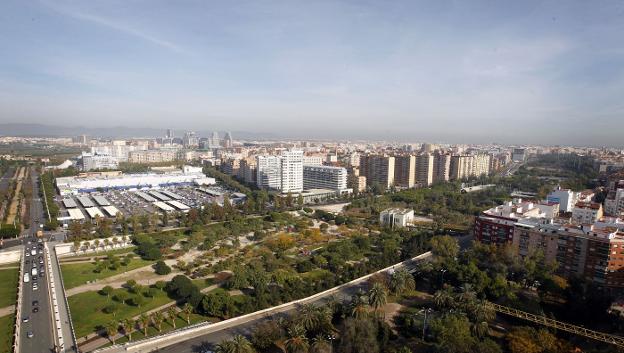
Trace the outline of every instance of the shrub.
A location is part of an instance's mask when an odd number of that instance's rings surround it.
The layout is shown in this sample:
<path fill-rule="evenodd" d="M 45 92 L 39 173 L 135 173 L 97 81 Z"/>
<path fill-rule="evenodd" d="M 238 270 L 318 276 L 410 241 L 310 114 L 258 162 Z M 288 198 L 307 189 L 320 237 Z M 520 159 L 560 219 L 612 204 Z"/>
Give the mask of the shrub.
<path fill-rule="evenodd" d="M 155 272 L 159 275 L 166 275 L 170 273 L 171 273 L 171 267 L 168 266 L 164 261 L 160 260 L 154 265 Z"/>

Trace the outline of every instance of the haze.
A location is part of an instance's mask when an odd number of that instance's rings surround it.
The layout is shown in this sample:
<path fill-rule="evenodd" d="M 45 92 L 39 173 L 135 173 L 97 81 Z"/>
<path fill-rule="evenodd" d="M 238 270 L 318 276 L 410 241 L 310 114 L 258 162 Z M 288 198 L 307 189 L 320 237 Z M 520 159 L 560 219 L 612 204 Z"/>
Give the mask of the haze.
<path fill-rule="evenodd" d="M 522 143 L 620 145 L 624 109 L 624 3 L 620 1 L 562 1 L 542 2 L 518 1 L 369 1 L 337 2 L 315 1 L 242 1 L 220 2 L 190 1 L 123 1 L 29 2 L 19 0 L 0 3 L 0 123 L 39 123 L 97 127 L 122 126 L 203 130 L 243 130 L 294 137 L 328 137 Z"/>

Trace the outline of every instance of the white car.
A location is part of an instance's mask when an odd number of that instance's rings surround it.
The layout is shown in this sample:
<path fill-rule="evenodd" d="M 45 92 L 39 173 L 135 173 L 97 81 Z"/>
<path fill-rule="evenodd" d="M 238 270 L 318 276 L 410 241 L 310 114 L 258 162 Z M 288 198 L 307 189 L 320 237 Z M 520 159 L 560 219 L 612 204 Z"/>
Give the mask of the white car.
<path fill-rule="evenodd" d="M 25 275 L 24 273 L 23 279 L 24 283 L 29 283 L 30 281 L 30 276 L 27 272 Z"/>
<path fill-rule="evenodd" d="M 33 256 L 37 254 L 37 250 L 36 249 L 32 249 L 30 252 L 31 255 Z"/>
<path fill-rule="evenodd" d="M 33 283 L 33 287 L 31 288 L 35 291 L 38 290 L 38 286 L 37 283 Z"/>
<path fill-rule="evenodd" d="M 38 272 L 36 268 L 32 268 L 31 270 L 31 274 L 32 276 L 36 276 Z"/>

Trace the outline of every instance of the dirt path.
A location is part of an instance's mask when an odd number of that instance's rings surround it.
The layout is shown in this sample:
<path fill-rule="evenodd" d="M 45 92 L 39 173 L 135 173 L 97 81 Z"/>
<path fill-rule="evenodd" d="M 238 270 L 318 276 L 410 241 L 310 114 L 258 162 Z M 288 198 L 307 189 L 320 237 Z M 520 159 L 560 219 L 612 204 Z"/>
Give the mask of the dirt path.
<path fill-rule="evenodd" d="M 0 309 L 0 317 L 1 317 L 12 314 L 15 312 L 15 305 L 10 306 L 1 308 Z"/>

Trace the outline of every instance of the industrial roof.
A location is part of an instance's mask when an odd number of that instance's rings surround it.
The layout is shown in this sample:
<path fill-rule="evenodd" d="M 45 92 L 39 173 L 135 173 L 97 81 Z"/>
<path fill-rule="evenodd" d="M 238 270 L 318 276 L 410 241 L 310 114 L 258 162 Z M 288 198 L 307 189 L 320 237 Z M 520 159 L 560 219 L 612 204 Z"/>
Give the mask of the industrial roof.
<path fill-rule="evenodd" d="M 117 217 L 115 216 L 119 213 L 122 213 L 114 206 L 103 206 L 102 209 L 111 217 Z"/>
<path fill-rule="evenodd" d="M 156 199 L 149 195 L 143 192 L 137 191 L 136 194 L 137 195 L 145 200 L 145 201 L 152 202 L 156 201 Z"/>
<path fill-rule="evenodd" d="M 178 201 L 172 200 L 173 201 L 168 201 L 167 203 L 172 206 L 178 209 L 179 210 L 186 210 L 190 209 L 190 207 Z"/>
<path fill-rule="evenodd" d="M 97 216 L 103 218 L 106 216 L 96 207 L 91 207 L 89 208 L 85 208 L 85 211 L 88 213 L 89 217 L 93 219 L 94 218 Z"/>
<path fill-rule="evenodd" d="M 150 191 L 150 194 L 154 197 L 162 201 L 167 201 L 171 199 L 168 196 L 164 195 L 157 191 Z"/>
<path fill-rule="evenodd" d="M 99 206 L 109 206 L 110 204 L 110 203 L 105 197 L 101 196 L 93 196 L 93 198 Z"/>
<path fill-rule="evenodd" d="M 63 201 L 62 201 L 66 209 L 67 208 L 76 208 L 77 206 L 77 205 L 74 200 L 70 198 L 65 198 L 67 199 L 63 199 Z"/>
<path fill-rule="evenodd" d="M 95 206 L 93 202 L 86 196 L 78 196 L 77 199 L 80 203 L 82 206 L 86 208 Z"/>
<path fill-rule="evenodd" d="M 184 199 L 179 195 L 174 193 L 168 190 L 160 190 L 160 194 L 161 193 L 175 200 L 179 200 Z"/>
<path fill-rule="evenodd" d="M 152 204 L 154 205 L 160 209 L 164 211 L 174 211 L 174 208 L 167 204 L 161 201 L 157 201 Z"/>
<path fill-rule="evenodd" d="M 70 208 L 72 209 L 68 209 L 69 217 L 73 220 L 81 220 L 85 219 L 84 215 L 80 209 L 76 208 Z"/>

